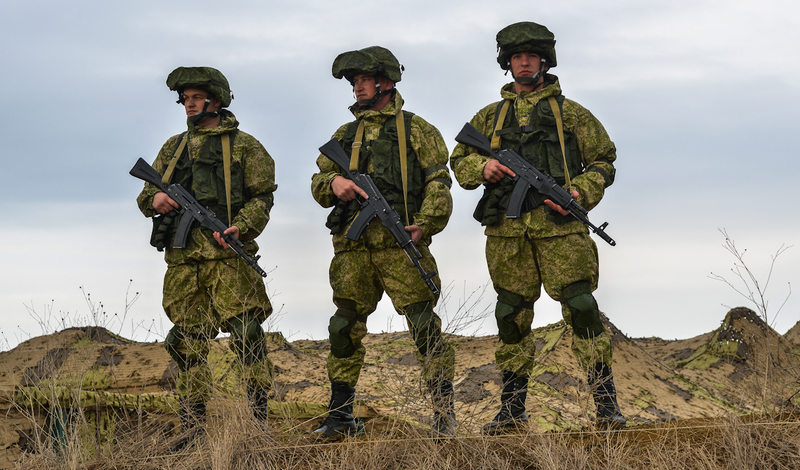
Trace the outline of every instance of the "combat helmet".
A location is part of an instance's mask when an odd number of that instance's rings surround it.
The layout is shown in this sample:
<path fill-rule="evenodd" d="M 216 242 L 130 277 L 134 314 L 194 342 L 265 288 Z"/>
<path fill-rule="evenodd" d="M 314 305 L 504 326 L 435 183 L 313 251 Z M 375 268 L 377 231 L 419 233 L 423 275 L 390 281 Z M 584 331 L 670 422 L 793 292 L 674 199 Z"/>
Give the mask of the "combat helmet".
<path fill-rule="evenodd" d="M 183 104 L 183 91 L 188 88 L 200 88 L 206 90 L 211 96 L 220 100 L 222 109 L 229 106 L 233 98 L 233 94 L 226 78 L 219 70 L 211 67 L 178 67 L 169 74 L 166 81 L 168 88 L 178 93 L 178 103 Z M 217 117 L 218 113 L 210 113 L 206 111 L 210 100 L 207 100 L 202 112 L 190 117 L 191 121 L 196 121 L 205 116 Z"/>
<path fill-rule="evenodd" d="M 333 76 L 338 79 L 345 78 L 352 84 L 354 76 L 360 73 L 364 73 L 376 76 L 383 76 L 391 80 L 396 83 L 401 81 L 401 75 L 404 68 L 390 50 L 379 46 L 371 46 L 359 50 L 346 52 L 339 54 L 333 62 L 332 71 Z"/>
<path fill-rule="evenodd" d="M 354 86 L 354 76 L 362 73 L 372 75 L 376 77 L 381 76 L 386 77 L 394 83 L 401 81 L 401 76 L 404 68 L 390 50 L 380 46 L 372 46 L 358 50 L 345 52 L 338 55 L 332 64 L 332 75 L 338 79 L 345 78 Z M 390 91 L 380 91 L 380 84 L 376 83 L 376 94 L 371 100 L 367 100 L 363 103 L 360 102 L 356 104 L 363 108 L 369 108 L 381 97 Z"/>
<path fill-rule="evenodd" d="M 509 71 L 510 67 L 510 59 L 513 54 L 521 52 L 532 52 L 541 56 L 550 68 L 556 67 L 557 63 L 555 48 L 555 37 L 545 26 L 530 22 L 520 22 L 509 25 L 498 32 L 496 37 L 498 54 L 497 61 L 503 70 Z M 534 78 L 538 80 L 538 74 Z"/>

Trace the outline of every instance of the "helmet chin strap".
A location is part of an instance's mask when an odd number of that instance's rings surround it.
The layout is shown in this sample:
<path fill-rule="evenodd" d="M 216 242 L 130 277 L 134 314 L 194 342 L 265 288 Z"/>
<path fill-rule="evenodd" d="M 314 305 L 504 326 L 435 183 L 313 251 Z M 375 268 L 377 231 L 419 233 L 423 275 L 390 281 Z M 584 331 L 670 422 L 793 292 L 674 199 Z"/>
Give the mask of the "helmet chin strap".
<path fill-rule="evenodd" d="M 206 97 L 205 101 L 204 106 L 202 111 L 192 116 L 188 117 L 189 121 L 195 124 L 203 119 L 203 118 L 208 117 L 214 118 L 219 116 L 219 112 L 208 112 L 207 110 L 210 103 L 210 99 Z"/>
<path fill-rule="evenodd" d="M 357 100 L 354 106 L 355 106 L 362 110 L 370 109 L 385 95 L 392 92 L 393 88 L 387 91 L 382 91 L 380 84 L 376 76 L 376 82 L 375 93 L 373 97 L 369 99 Z"/>
<path fill-rule="evenodd" d="M 532 85 L 536 83 L 544 74 L 543 69 L 545 62 L 545 60 L 543 57 L 540 62 L 540 66 L 538 71 L 531 77 L 516 77 L 512 70 L 512 76 L 516 82 L 522 85 Z M 511 69 L 510 64 L 506 72 L 506 73 Z"/>

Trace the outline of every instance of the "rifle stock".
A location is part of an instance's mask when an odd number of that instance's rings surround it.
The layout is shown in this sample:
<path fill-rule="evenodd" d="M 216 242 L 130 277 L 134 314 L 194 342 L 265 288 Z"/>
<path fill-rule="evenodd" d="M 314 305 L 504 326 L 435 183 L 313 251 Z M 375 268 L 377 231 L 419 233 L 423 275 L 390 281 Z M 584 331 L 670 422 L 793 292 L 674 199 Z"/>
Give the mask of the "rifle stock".
<path fill-rule="evenodd" d="M 139 158 L 132 169 L 128 173 L 137 178 L 152 184 L 160 189 L 164 190 L 164 188 L 161 175 L 150 165 L 143 159 Z"/>
<path fill-rule="evenodd" d="M 495 152 L 491 147 L 490 141 L 473 126 L 469 123 L 466 123 L 455 139 L 456 141 L 465 145 L 473 147 L 483 151 L 485 153 L 493 156 Z"/>

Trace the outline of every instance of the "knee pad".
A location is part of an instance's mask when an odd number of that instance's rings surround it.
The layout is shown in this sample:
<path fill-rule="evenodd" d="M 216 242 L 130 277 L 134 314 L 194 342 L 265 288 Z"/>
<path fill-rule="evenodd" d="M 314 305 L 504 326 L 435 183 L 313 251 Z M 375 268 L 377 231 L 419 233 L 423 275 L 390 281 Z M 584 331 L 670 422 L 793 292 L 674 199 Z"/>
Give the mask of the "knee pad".
<path fill-rule="evenodd" d="M 179 347 L 183 338 L 182 332 L 178 326 L 173 326 L 168 333 L 165 339 L 164 346 L 169 356 L 177 363 L 179 370 L 183 371 L 186 370 L 186 356 L 179 352 Z"/>
<path fill-rule="evenodd" d="M 201 340 L 208 339 L 203 336 L 194 335 L 188 332 L 183 328 L 175 324 L 170 330 L 166 336 L 164 346 L 169 355 L 177 363 L 179 371 L 185 371 L 199 364 L 204 358 L 200 357 L 196 354 L 184 354 L 181 350 L 181 346 L 185 343 L 187 336 L 193 339 Z"/>
<path fill-rule="evenodd" d="M 350 335 L 350 333 L 356 322 L 360 320 L 365 322 L 366 318 L 360 315 L 353 309 L 340 307 L 330 319 L 328 330 L 329 332 L 329 338 L 331 345 L 331 353 L 334 357 L 342 359 L 350 357 L 354 354 L 356 347 Z"/>
<path fill-rule="evenodd" d="M 418 350 L 423 356 L 427 355 L 431 347 L 434 355 L 439 353 L 442 348 L 442 341 L 441 328 L 437 321 L 438 317 L 433 311 L 433 302 L 428 301 L 412 304 L 406 307 L 405 311 L 405 315 L 411 327 L 411 332 Z"/>
<path fill-rule="evenodd" d="M 231 335 L 230 342 L 230 347 L 244 364 L 251 365 L 263 361 L 267 355 L 267 348 L 265 335 L 260 323 L 256 316 L 247 313 L 240 316 L 235 317 L 228 321 Z"/>
<path fill-rule="evenodd" d="M 529 325 L 523 332 L 515 320 L 521 309 L 529 306 L 523 300 L 522 296 L 499 288 L 497 305 L 495 311 L 495 315 L 498 327 L 498 333 L 500 340 L 507 344 L 517 344 L 531 332 Z"/>
<path fill-rule="evenodd" d="M 591 287 L 588 282 L 582 281 L 566 287 L 563 292 L 564 302 L 568 308 L 571 314 L 571 320 L 573 331 L 578 338 L 587 339 L 592 338 L 602 333 L 605 329 L 602 323 L 598 306 L 596 301 L 591 292 Z"/>

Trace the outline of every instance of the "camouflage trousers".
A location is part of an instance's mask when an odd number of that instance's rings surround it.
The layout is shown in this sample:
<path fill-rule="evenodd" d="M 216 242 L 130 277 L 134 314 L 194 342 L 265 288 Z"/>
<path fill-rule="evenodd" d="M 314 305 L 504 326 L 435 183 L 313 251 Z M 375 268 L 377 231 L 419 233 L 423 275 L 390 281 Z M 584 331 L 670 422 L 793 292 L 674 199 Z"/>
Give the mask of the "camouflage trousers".
<path fill-rule="evenodd" d="M 272 312 L 272 307 L 267 295 L 263 279 L 250 267 L 237 257 L 196 263 L 189 263 L 169 266 L 165 275 L 162 304 L 167 315 L 175 326 L 167 337 L 164 345 L 179 365 L 177 385 L 178 394 L 194 402 L 205 402 L 210 398 L 213 388 L 212 370 L 208 361 L 210 343 L 220 331 L 231 333 L 230 346 L 237 358 L 234 364 L 235 371 L 248 386 L 267 390 L 271 388 L 273 377 L 273 364 L 267 356 L 265 332 L 260 326 Z M 250 329 L 243 334 L 248 324 Z"/>
<path fill-rule="evenodd" d="M 335 254 L 329 272 L 334 304 L 340 308 L 354 309 L 361 318 L 355 321 L 348 334 L 356 350 L 350 357 L 338 358 L 330 353 L 327 360 L 328 375 L 331 382 L 336 381 L 346 382 L 350 386 L 356 386 L 367 350 L 361 342 L 367 333 L 366 319 L 376 309 L 384 291 L 389 296 L 398 314 L 405 315 L 407 306 L 424 302 L 437 303 L 436 299 L 402 249 L 393 247 L 382 249 L 343 251 Z M 426 382 L 436 378 L 454 379 L 455 350 L 441 335 L 442 321 L 434 312 L 430 328 L 440 337 L 438 344 L 429 346 L 427 354 L 423 355 L 417 349 L 416 358 L 422 368 L 422 379 Z M 422 256 L 421 263 L 426 271 L 437 270 L 435 261 L 427 246 L 418 246 Z M 409 328 L 416 344 L 418 334 L 410 323 Z M 438 275 L 432 278 L 437 287 L 442 286 Z"/>
<path fill-rule="evenodd" d="M 562 289 L 576 282 L 589 281 L 593 292 L 597 287 L 599 274 L 597 247 L 588 234 L 578 233 L 564 236 L 541 239 L 531 239 L 527 237 L 509 237 L 487 236 L 486 253 L 490 275 L 496 292 L 502 289 L 522 296 L 527 305 L 521 308 L 514 321 L 522 332 L 530 329 L 534 316 L 533 303 L 540 298 L 542 285 L 550 297 L 561 303 L 563 318 L 568 325 L 572 325 L 571 312 L 562 297 Z M 517 344 L 509 344 L 499 341 L 496 353 L 496 362 L 501 370 L 513 372 L 521 376 L 528 376 L 534 366 L 535 339 L 529 334 Z M 573 334 L 571 349 L 580 366 L 586 371 L 599 361 L 611 366 L 612 360 L 611 334 L 604 327 L 603 332 L 590 338 L 581 338 Z"/>

